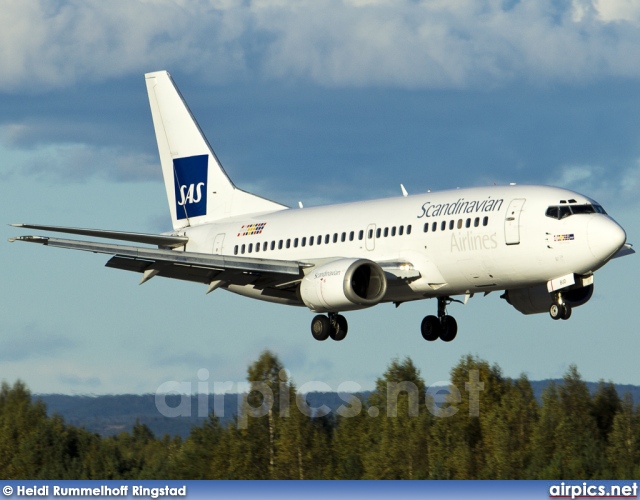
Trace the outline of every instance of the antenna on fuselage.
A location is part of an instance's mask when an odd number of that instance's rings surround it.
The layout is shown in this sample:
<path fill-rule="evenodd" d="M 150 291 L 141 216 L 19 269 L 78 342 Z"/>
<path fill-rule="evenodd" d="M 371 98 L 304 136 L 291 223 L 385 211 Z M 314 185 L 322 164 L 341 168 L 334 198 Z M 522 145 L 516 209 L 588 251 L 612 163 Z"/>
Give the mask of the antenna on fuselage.
<path fill-rule="evenodd" d="M 403 184 L 401 183 L 400 185 L 403 197 L 407 197 L 408 195 L 408 193 Z"/>

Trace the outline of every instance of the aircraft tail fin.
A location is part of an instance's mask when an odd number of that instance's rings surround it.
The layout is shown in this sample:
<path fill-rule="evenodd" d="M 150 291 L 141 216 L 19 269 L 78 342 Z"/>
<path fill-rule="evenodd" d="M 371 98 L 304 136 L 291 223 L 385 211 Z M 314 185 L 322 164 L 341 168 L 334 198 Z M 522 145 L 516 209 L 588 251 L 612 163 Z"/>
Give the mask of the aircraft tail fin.
<path fill-rule="evenodd" d="M 275 211 L 284 209 L 288 207 L 238 189 L 227 175 L 168 72 L 161 71 L 146 74 L 145 78 L 166 189 L 174 230 L 197 225 L 239 215 Z"/>

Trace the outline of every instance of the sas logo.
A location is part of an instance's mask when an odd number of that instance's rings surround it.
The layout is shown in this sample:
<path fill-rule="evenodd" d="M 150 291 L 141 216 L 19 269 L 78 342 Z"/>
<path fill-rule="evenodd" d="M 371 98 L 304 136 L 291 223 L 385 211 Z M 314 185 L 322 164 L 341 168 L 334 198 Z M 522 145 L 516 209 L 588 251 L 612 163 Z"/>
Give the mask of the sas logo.
<path fill-rule="evenodd" d="M 173 159 L 176 208 L 177 220 L 193 217 L 206 215 L 207 203 L 207 186 L 208 164 L 208 155 L 200 155 L 182 158 Z"/>

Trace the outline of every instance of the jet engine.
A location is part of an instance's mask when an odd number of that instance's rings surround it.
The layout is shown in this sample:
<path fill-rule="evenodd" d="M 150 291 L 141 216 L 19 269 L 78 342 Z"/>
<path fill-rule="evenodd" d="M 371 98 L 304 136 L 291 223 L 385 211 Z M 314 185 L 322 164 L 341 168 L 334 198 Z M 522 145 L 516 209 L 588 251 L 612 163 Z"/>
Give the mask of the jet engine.
<path fill-rule="evenodd" d="M 534 314 L 548 312 L 553 302 L 553 294 L 548 292 L 546 284 L 543 284 L 527 288 L 508 290 L 501 297 L 507 300 L 508 303 L 523 314 Z M 586 286 L 562 291 L 562 297 L 565 304 L 571 308 L 577 307 L 582 305 L 589 301 L 593 293 L 593 283 Z"/>
<path fill-rule="evenodd" d="M 299 288 L 300 298 L 309 309 L 315 312 L 337 312 L 361 309 L 373 306 L 379 303 L 385 295 L 387 283 L 383 269 L 376 263 L 366 259 L 340 259 L 315 268 L 304 277 Z"/>

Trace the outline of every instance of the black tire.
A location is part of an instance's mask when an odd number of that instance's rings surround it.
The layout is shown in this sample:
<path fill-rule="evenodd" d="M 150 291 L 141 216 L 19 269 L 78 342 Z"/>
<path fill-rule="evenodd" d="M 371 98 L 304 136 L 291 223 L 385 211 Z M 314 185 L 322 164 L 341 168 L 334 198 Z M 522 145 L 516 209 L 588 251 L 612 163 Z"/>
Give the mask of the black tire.
<path fill-rule="evenodd" d="M 572 311 L 571 307 L 565 305 L 565 311 L 561 319 L 563 320 L 567 320 L 571 317 Z"/>
<path fill-rule="evenodd" d="M 348 325 L 347 321 L 345 317 L 341 315 L 336 315 L 335 319 L 336 327 L 334 328 L 330 328 L 330 334 L 329 334 L 334 341 L 342 341 L 347 335 L 348 329 Z"/>
<path fill-rule="evenodd" d="M 326 340 L 329 336 L 332 329 L 331 324 L 328 317 L 323 315 L 316 315 L 312 321 L 311 326 L 311 332 L 314 339 L 318 341 L 322 341 Z"/>
<path fill-rule="evenodd" d="M 563 304 L 559 304 L 553 303 L 550 308 L 549 313 L 552 319 L 557 320 L 561 319 L 565 314 L 566 308 L 567 307 Z"/>
<path fill-rule="evenodd" d="M 449 342 L 455 339 L 458 330 L 457 323 L 454 317 L 447 315 L 442 317 L 441 322 L 441 328 L 440 339 L 445 342 Z"/>
<path fill-rule="evenodd" d="M 421 324 L 421 330 L 422 336 L 425 340 L 429 341 L 433 341 L 437 340 L 440 336 L 441 328 L 439 319 L 435 316 L 431 315 L 427 315 L 423 320 Z"/>

